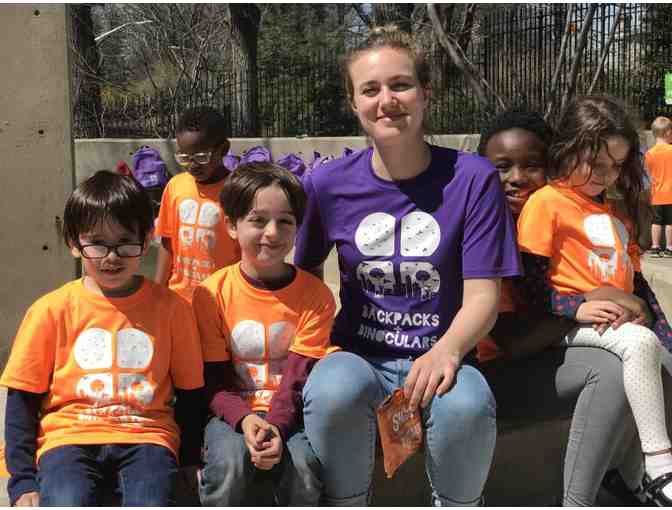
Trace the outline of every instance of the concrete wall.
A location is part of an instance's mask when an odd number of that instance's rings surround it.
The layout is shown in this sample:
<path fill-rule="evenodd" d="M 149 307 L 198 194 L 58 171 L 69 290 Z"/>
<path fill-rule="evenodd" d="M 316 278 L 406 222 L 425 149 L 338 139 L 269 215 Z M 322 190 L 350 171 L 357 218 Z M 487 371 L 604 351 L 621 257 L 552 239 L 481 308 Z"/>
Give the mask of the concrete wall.
<path fill-rule="evenodd" d="M 174 139 L 83 139 L 75 141 L 76 161 L 76 174 L 78 183 L 100 169 L 113 168 L 118 160 L 123 159 L 130 165 L 132 155 L 141 145 L 151 145 L 159 150 L 171 173 L 177 173 L 179 169 L 174 160 L 173 155 L 176 149 Z M 345 147 L 360 149 L 367 146 L 367 139 L 363 137 L 304 138 L 245 138 L 231 140 L 231 148 L 234 153 L 239 154 L 253 146 L 263 146 L 269 149 L 275 158 L 290 152 L 300 154 L 306 160 L 312 160 L 314 150 L 323 155 L 340 155 Z M 476 149 L 478 142 L 478 135 L 436 135 L 427 138 L 431 143 L 452 148 L 471 151 Z"/>
<path fill-rule="evenodd" d="M 118 160 L 123 159 L 130 165 L 132 155 L 141 145 L 151 145 L 159 150 L 171 173 L 176 174 L 179 170 L 173 157 L 176 148 L 174 139 L 81 139 L 75 141 L 77 183 L 101 169 L 113 168 Z M 231 140 L 231 148 L 234 153 L 239 154 L 253 146 L 263 146 L 269 149 L 275 158 L 291 152 L 299 154 L 306 160 L 312 160 L 314 150 L 323 155 L 340 155 L 345 147 L 360 149 L 367 146 L 367 139 L 363 137 L 344 137 L 316 138 L 304 137 L 302 138 L 240 138 Z M 480 135 L 468 134 L 466 135 L 434 135 L 426 137 L 429 142 L 438 145 L 466 151 L 476 151 Z M 642 147 L 649 147 L 653 142 L 650 132 L 641 132 Z"/>
<path fill-rule="evenodd" d="M 3 194 L 0 209 L 3 224 L 0 232 L 0 368 L 4 365 L 17 328 L 28 306 L 39 296 L 73 278 L 76 266 L 72 258 L 59 240 L 56 226 L 60 221 L 65 201 L 72 189 L 74 179 L 71 131 L 69 67 L 68 60 L 66 5 L 58 4 L 6 4 L 0 6 L 0 31 L 5 42 L 2 61 L 2 93 L 0 97 L 0 188 Z"/>

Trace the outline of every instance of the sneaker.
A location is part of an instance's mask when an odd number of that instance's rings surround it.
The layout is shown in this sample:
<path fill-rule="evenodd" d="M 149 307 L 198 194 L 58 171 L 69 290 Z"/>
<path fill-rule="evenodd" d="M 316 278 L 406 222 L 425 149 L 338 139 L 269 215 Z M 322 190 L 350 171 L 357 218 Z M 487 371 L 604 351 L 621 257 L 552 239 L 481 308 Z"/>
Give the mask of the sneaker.
<path fill-rule="evenodd" d="M 652 258 L 658 258 L 662 257 L 662 252 L 664 251 L 659 248 L 651 248 L 647 250 L 646 250 L 645 254 Z"/>
<path fill-rule="evenodd" d="M 632 491 L 627 485 L 620 474 L 615 468 L 606 473 L 601 485 L 600 503 L 609 506 L 651 506 L 651 502 L 641 486 Z"/>
<path fill-rule="evenodd" d="M 672 258 L 672 250 L 670 249 L 664 249 L 666 250 L 661 250 L 660 255 L 661 257 L 666 258 Z"/>

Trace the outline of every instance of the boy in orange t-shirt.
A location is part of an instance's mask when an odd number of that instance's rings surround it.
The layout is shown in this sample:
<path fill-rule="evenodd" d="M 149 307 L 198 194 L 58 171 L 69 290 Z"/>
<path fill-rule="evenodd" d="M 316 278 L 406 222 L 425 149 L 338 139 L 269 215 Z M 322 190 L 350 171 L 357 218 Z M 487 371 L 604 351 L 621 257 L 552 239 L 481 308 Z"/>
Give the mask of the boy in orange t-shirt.
<path fill-rule="evenodd" d="M 147 252 L 153 225 L 151 198 L 132 178 L 101 170 L 78 186 L 65 206 L 63 235 L 74 256 L 81 259 L 87 275 L 43 296 L 30 307 L 19 329 L 0 383 L 8 388 L 6 416 L 6 461 L 11 476 L 7 486 L 12 506 L 100 506 L 105 487 L 118 485 L 123 506 L 167 506 L 172 503 L 179 455 L 184 464 L 196 464 L 200 439 L 200 421 L 192 418 L 201 408 L 203 379 L 201 350 L 193 314 L 186 303 L 171 291 L 137 275 L 141 256 Z"/>
<path fill-rule="evenodd" d="M 652 245 L 648 253 L 655 257 L 672 257 L 672 120 L 666 117 L 657 117 L 652 124 L 651 129 L 656 141 L 654 146 L 645 153 L 645 162 L 652 181 L 651 198 L 651 203 L 653 207 L 654 216 L 651 228 L 652 240 Z M 661 239 L 664 226 L 666 245 L 665 250 L 661 246 Z"/>
<path fill-rule="evenodd" d="M 302 389 L 312 366 L 337 347 L 330 347 L 329 339 L 335 308 L 332 293 L 318 278 L 285 262 L 285 258 L 293 246 L 297 228 L 303 217 L 306 198 L 300 182 L 289 171 L 270 163 L 253 163 L 240 166 L 227 180 L 221 194 L 229 233 L 241 244 L 242 262 L 217 271 L 194 291 L 193 306 L 201 336 L 205 363 L 206 393 L 213 417 L 205 429 L 205 464 L 200 485 L 201 502 L 206 506 L 239 506 L 243 504 L 245 492 L 257 473 L 268 471 L 276 483 L 276 502 L 281 505 L 318 505 L 322 485 L 317 475 L 319 464 L 302 429 Z"/>
<path fill-rule="evenodd" d="M 219 197 L 225 178 L 229 173 L 222 161 L 230 146 L 226 133 L 226 121 L 217 111 L 207 106 L 186 111 L 178 121 L 176 139 L 178 151 L 174 156 L 179 165 L 186 170 L 171 179 L 165 189 L 162 198 L 157 225 L 157 234 L 161 239 L 156 271 L 155 282 L 167 285 L 190 302 L 194 288 L 216 270 L 241 260 L 238 244 L 229 236 L 224 223 Z"/>

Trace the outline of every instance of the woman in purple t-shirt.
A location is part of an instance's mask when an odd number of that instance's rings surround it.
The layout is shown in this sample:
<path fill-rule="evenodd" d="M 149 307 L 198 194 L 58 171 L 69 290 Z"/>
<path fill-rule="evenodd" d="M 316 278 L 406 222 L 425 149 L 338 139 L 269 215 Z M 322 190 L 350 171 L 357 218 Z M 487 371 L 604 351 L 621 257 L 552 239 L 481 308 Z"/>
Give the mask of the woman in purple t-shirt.
<path fill-rule="evenodd" d="M 324 503 L 339 505 L 365 505 L 368 500 L 375 457 L 376 408 L 397 387 L 403 387 L 413 407 L 419 407 L 426 432 L 426 468 L 435 505 L 478 505 L 492 459 L 496 434 L 494 397 L 483 377 L 468 361 L 476 341 L 487 333 L 495 321 L 501 278 L 520 274 L 513 223 L 495 169 L 485 158 L 425 144 L 423 120 L 431 95 L 428 64 L 406 34 L 391 26 L 373 30 L 367 41 L 349 55 L 345 62 L 345 83 L 352 108 L 372 143 L 372 147 L 319 167 L 303 181 L 309 198 L 305 218 L 297 240 L 295 261 L 298 266 L 317 271 L 335 245 L 339 255 L 341 308 L 332 333 L 332 341 L 344 349 L 317 363 L 304 388 L 305 430 L 323 468 Z"/>

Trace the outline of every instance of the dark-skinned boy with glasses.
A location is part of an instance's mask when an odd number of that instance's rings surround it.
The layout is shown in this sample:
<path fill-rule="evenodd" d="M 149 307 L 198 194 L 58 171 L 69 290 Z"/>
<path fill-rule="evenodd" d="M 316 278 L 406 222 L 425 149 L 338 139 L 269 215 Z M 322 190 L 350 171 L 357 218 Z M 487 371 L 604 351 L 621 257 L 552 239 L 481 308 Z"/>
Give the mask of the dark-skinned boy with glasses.
<path fill-rule="evenodd" d="M 161 238 L 155 278 L 156 283 L 165 284 L 191 303 L 194 288 L 215 271 L 240 260 L 240 249 L 225 228 L 219 197 L 224 181 L 229 172 L 223 164 L 223 158 L 230 146 L 227 136 L 227 124 L 222 115 L 211 107 L 199 107 L 185 111 L 178 121 L 176 132 L 177 151 L 174 158 L 185 171 L 178 174 L 169 181 L 163 193 L 157 225 L 157 235 Z"/>
<path fill-rule="evenodd" d="M 12 506 L 98 506 L 109 499 L 110 489 L 119 494 L 121 506 L 171 506 L 180 464 L 193 474 L 200 457 L 201 423 L 197 418 L 202 410 L 203 363 L 199 338 L 191 307 L 173 291 L 137 274 L 141 257 L 146 254 L 153 230 L 152 202 L 144 189 L 132 178 L 101 170 L 75 188 L 64 210 L 63 239 L 73 255 L 81 259 L 85 275 L 41 297 L 29 308 L 18 331 L 0 384 L 8 388 L 5 433 L 7 466 L 11 476 L 7 486 Z"/>

